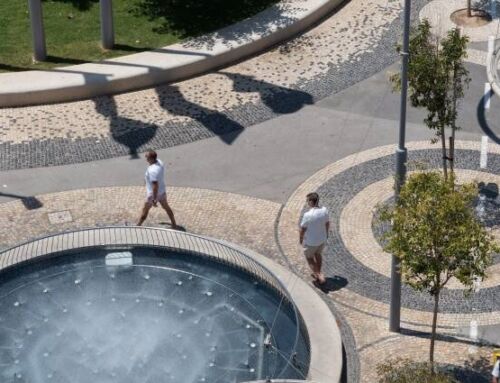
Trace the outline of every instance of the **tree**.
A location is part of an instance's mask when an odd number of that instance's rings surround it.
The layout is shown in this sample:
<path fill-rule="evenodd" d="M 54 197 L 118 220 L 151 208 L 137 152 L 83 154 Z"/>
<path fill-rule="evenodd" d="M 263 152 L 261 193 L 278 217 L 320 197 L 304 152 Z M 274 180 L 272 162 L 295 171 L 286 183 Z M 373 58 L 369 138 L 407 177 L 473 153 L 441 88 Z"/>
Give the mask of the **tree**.
<path fill-rule="evenodd" d="M 455 278 L 466 287 L 466 293 L 471 293 L 475 279 L 484 279 L 487 267 L 491 264 L 491 254 L 498 249 L 493 237 L 480 223 L 474 214 L 473 202 L 477 195 L 477 185 L 469 184 L 455 187 L 453 174 L 447 179 L 435 170 L 413 173 L 402 188 L 395 206 L 382 208 L 380 219 L 393 223 L 390 229 L 384 236 L 386 243 L 385 250 L 399 258 L 401 263 L 401 273 L 405 282 L 414 289 L 428 293 L 434 298 L 434 304 L 429 359 L 434 372 L 434 349 L 440 294 L 451 278 Z"/>
<path fill-rule="evenodd" d="M 409 97 L 412 106 L 427 109 L 427 117 L 423 120 L 430 130 L 435 131 L 436 139 L 441 139 L 444 177 L 448 177 L 448 162 L 449 160 L 453 169 L 455 131 L 460 128 L 456 125 L 457 113 L 457 103 L 464 95 L 464 89 L 470 80 L 464 61 L 467 46 L 468 38 L 460 35 L 460 31 L 456 28 L 449 31 L 446 38 L 441 41 L 432 35 L 429 20 L 423 20 L 413 32 L 410 38 L 408 74 Z M 394 74 L 390 79 L 395 89 L 400 89 L 400 74 Z M 451 128 L 452 132 L 450 139 L 450 154 L 447 150 L 446 135 L 446 127 Z"/>
<path fill-rule="evenodd" d="M 431 373 L 428 363 L 420 363 L 405 359 L 399 359 L 391 360 L 385 362 L 377 366 L 377 371 L 379 378 L 379 383 L 458 383 L 454 378 L 441 372 L 435 374 Z"/>

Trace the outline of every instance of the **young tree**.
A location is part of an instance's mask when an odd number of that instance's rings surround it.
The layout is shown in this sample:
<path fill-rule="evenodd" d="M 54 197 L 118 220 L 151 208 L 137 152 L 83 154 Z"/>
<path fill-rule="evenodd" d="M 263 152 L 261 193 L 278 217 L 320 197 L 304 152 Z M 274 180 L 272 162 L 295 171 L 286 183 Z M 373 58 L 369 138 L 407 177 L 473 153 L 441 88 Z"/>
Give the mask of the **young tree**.
<path fill-rule="evenodd" d="M 392 222 L 391 228 L 384 236 L 387 241 L 385 250 L 399 258 L 401 263 L 401 273 L 406 283 L 414 289 L 428 293 L 434 298 L 434 304 L 429 358 L 432 367 L 434 362 L 434 349 L 440 293 L 453 276 L 466 287 L 465 291 L 471 293 L 474 280 L 484 278 L 487 267 L 491 264 L 491 253 L 499 249 L 492 237 L 475 217 L 472 204 L 477 195 L 477 185 L 469 184 L 455 187 L 453 174 L 446 180 L 439 172 L 428 171 L 413 173 L 402 188 L 399 198 L 395 206 L 382 209 L 380 220 Z"/>
<path fill-rule="evenodd" d="M 444 177 L 448 177 L 447 161 L 453 163 L 455 131 L 460 128 L 456 125 L 457 113 L 457 103 L 464 95 L 464 89 L 470 80 L 464 61 L 468 38 L 460 35 L 460 31 L 456 28 L 449 31 L 446 38 L 441 41 L 431 34 L 431 28 L 428 20 L 423 20 L 413 32 L 410 38 L 408 74 L 409 96 L 412 106 L 427 109 L 428 112 L 424 122 L 430 129 L 435 131 L 437 138 L 441 140 Z M 391 75 L 391 81 L 395 89 L 400 89 L 400 74 Z M 452 129 L 452 134 L 450 138 L 450 151 L 448 155 L 445 130 L 448 127 Z"/>

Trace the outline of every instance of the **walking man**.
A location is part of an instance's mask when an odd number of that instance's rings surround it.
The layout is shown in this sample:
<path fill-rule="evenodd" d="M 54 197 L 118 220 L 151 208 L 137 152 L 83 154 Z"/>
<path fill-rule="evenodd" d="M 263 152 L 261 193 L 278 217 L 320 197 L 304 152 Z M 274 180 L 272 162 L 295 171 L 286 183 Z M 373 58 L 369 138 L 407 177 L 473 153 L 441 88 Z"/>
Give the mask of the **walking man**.
<path fill-rule="evenodd" d="M 492 383 L 499 383 L 500 379 L 499 380 L 500 374 L 500 358 L 498 358 L 496 362 L 492 371 Z"/>
<path fill-rule="evenodd" d="M 159 202 L 169 217 L 171 222 L 172 228 L 176 229 L 176 221 L 173 212 L 168 204 L 167 200 L 165 180 L 165 171 L 163 162 L 157 158 L 157 153 L 153 150 L 148 150 L 145 154 L 145 158 L 149 165 L 145 173 L 146 195 L 146 200 L 144 204 L 142 212 L 137 225 L 140 227 L 147 217 L 151 207 L 156 207 L 158 202 Z"/>
<path fill-rule="evenodd" d="M 306 198 L 309 209 L 304 215 L 300 224 L 299 241 L 303 248 L 304 254 L 311 270 L 314 281 L 320 284 L 324 284 L 326 280 L 321 271 L 322 263 L 322 252 L 327 240 L 330 226 L 328 210 L 324 207 L 319 207 L 319 197 L 317 193 L 309 193 Z"/>

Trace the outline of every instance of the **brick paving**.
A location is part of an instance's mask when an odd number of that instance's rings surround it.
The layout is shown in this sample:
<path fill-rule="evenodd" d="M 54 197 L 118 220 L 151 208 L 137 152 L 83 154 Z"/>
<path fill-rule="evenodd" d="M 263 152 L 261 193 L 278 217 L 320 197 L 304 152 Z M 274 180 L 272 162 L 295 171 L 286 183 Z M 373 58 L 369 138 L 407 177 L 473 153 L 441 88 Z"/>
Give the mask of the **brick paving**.
<path fill-rule="evenodd" d="M 376 73 L 398 59 L 394 48 L 399 35 L 400 1 L 384 0 L 358 0 L 349 2 L 335 14 L 307 33 L 262 55 L 220 71 L 179 83 L 111 97 L 102 97 L 72 103 L 3 109 L 0 115 L 0 170 L 83 162 L 129 154 L 134 156 L 146 147 L 164 148 L 219 135 L 229 145 L 243 128 L 275 116 L 294 112 L 318 99 L 345 88 Z M 420 0 L 413 3 L 415 14 L 424 2 Z"/>
<path fill-rule="evenodd" d="M 330 210 L 334 230 L 324 260 L 326 276 L 334 279 L 330 291 L 325 291 L 325 299 L 330 300 L 348 324 L 355 340 L 355 351 L 360 362 L 360 382 L 376 381 L 376 366 L 391 357 L 406 357 L 417 360 L 426 360 L 428 351 L 428 337 L 432 314 L 427 305 L 423 303 L 424 297 L 403 288 L 402 334 L 395 334 L 388 331 L 388 300 L 382 292 L 389 285 L 387 262 L 377 263 L 377 257 L 385 257 L 371 231 L 373 210 L 369 209 L 378 199 L 382 202 L 388 199 L 391 182 L 388 173 L 393 172 L 393 162 L 384 160 L 391 157 L 395 147 L 385 146 L 355 154 L 326 167 L 312 176 L 299 187 L 283 208 L 277 228 L 280 247 L 295 270 L 306 278 L 309 274 L 297 242 L 297 225 L 304 207 L 305 196 L 308 192 L 317 190 L 323 198 L 323 202 Z M 467 307 L 461 291 L 454 286 L 447 290 L 449 296 L 441 302 L 441 311 L 439 317 L 436 362 L 459 369 L 465 365 L 474 366 L 477 375 L 462 376 L 463 381 L 479 382 L 488 377 L 486 357 L 490 357 L 491 347 L 481 346 L 466 338 L 471 321 L 476 320 L 479 326 L 500 323 L 500 307 L 496 308 L 499 284 L 497 275 L 493 275 L 491 281 L 485 281 L 482 289 L 475 296 L 474 304 Z M 457 142 L 458 168 L 464 180 L 478 179 L 487 182 L 498 182 L 498 146 L 492 146 L 487 170 L 478 173 L 479 159 L 477 155 L 478 142 Z M 438 164 L 432 159 L 437 147 L 426 142 L 409 143 L 409 160 L 426 159 L 433 165 Z M 350 255 L 351 245 L 353 250 L 366 252 L 360 262 Z M 356 209 L 364 213 L 360 216 L 353 213 Z M 479 295 L 488 290 L 494 294 Z M 353 230 L 353 226 L 360 227 L 361 231 Z M 382 278 L 383 283 L 377 283 L 377 278 Z M 360 269 L 361 261 L 367 265 Z M 344 246 L 345 255 L 339 251 Z M 345 238 L 350 234 L 357 238 Z M 378 272 L 370 269 L 371 264 Z M 496 272 L 497 264 L 492 270 Z"/>
<path fill-rule="evenodd" d="M 370 230 L 373 212 L 371 207 L 377 200 L 386 201 L 390 193 L 390 178 L 384 173 L 394 167 L 384 161 L 395 150 L 391 145 L 355 154 L 328 166 L 312 176 L 299 187 L 284 206 L 268 201 L 235 194 L 202 189 L 172 187 L 168 189 L 169 199 L 179 223 L 188 231 L 218 238 L 252 249 L 295 271 L 306 280 L 310 277 L 297 242 L 297 223 L 303 210 L 305 194 L 311 190 L 319 190 L 323 195 L 327 186 L 336 185 L 332 180 L 340 181 L 341 190 L 349 191 L 349 197 L 338 215 L 332 214 L 332 220 L 347 221 L 333 228 L 339 233 L 329 245 L 330 250 L 343 241 L 348 251 L 357 252 L 350 244 L 358 244 L 367 251 L 366 244 L 374 246 L 368 255 L 385 256 Z M 342 331 L 348 369 L 345 382 L 373 382 L 377 365 L 392 356 L 410 357 L 417 360 L 425 360 L 432 314 L 426 306 L 420 307 L 415 295 L 411 296 L 402 309 L 402 334 L 390 333 L 387 329 L 388 301 L 381 295 L 371 294 L 370 290 L 376 290 L 370 273 L 376 273 L 385 278 L 387 284 L 387 263 L 375 264 L 369 256 L 360 260 L 368 272 L 348 274 L 349 269 L 332 269 L 332 258 L 340 256 L 327 251 L 324 258 L 328 277 L 335 276 L 334 288 L 321 294 L 336 315 Z M 134 224 L 144 197 L 144 187 L 130 186 L 85 189 L 35 196 L 28 200 L 19 200 L 0 204 L 0 247 L 5 247 L 40 236 L 72 229 L 95 226 Z M 492 348 L 479 345 L 464 337 L 472 320 L 477 321 L 480 326 L 500 323 L 500 308 L 486 310 L 488 295 L 480 295 L 481 291 L 498 290 L 498 276 L 494 275 L 491 280 L 485 281 L 479 294 L 475 294 L 477 306 L 472 310 L 450 299 L 443 299 L 439 321 L 436 358 L 439 363 L 460 368 L 466 365 L 473 365 L 477 373 L 485 373 L 485 360 Z M 488 183 L 498 182 L 495 156 L 500 154 L 500 147 L 491 146 L 488 170 L 482 172 L 472 169 L 458 171 L 465 180 L 481 178 Z M 469 156 L 479 162 L 475 155 L 479 143 L 471 142 L 457 142 L 457 158 Z M 153 226 L 168 227 L 168 219 L 162 209 L 153 209 L 146 223 Z M 409 144 L 411 159 L 415 154 L 428 157 L 436 148 L 426 142 Z M 381 160 L 383 165 L 375 166 L 377 177 L 371 179 L 362 172 L 364 164 L 375 164 Z M 354 241 L 347 239 L 348 233 L 339 228 L 350 225 L 367 226 L 367 230 L 353 231 Z M 338 177 L 354 169 L 356 173 L 350 184 Z M 360 180 L 368 184 L 357 193 L 352 183 Z M 461 295 L 461 290 L 452 285 L 450 291 Z M 369 197 L 367 192 L 373 184 L 376 192 Z M 473 376 L 468 378 L 470 382 L 481 382 Z M 364 290 L 359 288 L 360 281 L 365 283 Z M 361 215 L 354 214 L 357 208 Z M 343 197 L 336 193 L 339 200 Z"/>

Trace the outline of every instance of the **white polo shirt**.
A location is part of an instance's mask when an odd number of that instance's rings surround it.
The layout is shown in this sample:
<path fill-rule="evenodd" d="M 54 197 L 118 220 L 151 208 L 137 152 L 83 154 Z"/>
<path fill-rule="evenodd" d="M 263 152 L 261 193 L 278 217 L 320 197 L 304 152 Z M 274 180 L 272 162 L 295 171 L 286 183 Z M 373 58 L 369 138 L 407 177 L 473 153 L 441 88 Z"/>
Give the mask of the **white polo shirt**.
<path fill-rule="evenodd" d="M 500 376 L 500 359 L 498 360 L 497 360 L 492 371 L 492 376 L 499 378 Z"/>
<path fill-rule="evenodd" d="M 147 196 L 149 197 L 153 195 L 153 187 L 152 182 L 158 182 L 158 193 L 157 197 L 160 197 L 161 195 L 166 193 L 165 176 L 164 164 L 161 160 L 157 160 L 155 163 L 150 165 L 147 169 L 145 174 L 146 190 Z"/>
<path fill-rule="evenodd" d="M 309 246 L 318 246 L 326 242 L 327 238 L 326 223 L 329 222 L 329 217 L 328 210 L 324 207 L 313 207 L 305 213 L 300 224 L 300 228 L 306 229 L 304 237 L 304 245 Z"/>

